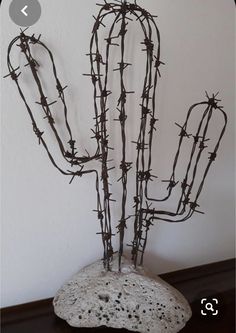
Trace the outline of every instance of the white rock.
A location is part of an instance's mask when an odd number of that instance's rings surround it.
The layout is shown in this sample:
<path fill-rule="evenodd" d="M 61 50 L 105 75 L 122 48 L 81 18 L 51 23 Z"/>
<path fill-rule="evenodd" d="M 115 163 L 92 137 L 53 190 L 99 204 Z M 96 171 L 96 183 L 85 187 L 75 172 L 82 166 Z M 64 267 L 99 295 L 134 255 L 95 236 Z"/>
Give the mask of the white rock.
<path fill-rule="evenodd" d="M 191 316 L 191 310 L 189 305 L 185 298 L 177 290 L 155 275 L 150 274 L 146 269 L 140 268 L 135 269 L 127 259 L 123 258 L 122 273 L 117 273 L 117 257 L 113 262 L 111 272 L 106 272 L 103 267 L 102 261 L 100 260 L 84 268 L 63 285 L 56 295 L 53 302 L 55 314 L 65 320 L 72 326 L 77 327 L 95 327 L 104 326 L 116 328 L 122 328 L 143 333 L 172 333 L 179 332 L 185 325 Z"/>

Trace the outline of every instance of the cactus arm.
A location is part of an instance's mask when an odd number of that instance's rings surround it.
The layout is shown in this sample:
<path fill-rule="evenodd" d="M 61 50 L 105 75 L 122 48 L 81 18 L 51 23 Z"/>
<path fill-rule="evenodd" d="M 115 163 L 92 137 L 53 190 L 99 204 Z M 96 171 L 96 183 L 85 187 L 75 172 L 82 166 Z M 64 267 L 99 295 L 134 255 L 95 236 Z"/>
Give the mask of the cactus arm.
<path fill-rule="evenodd" d="M 52 164 L 58 171 L 64 175 L 71 176 L 71 183 L 75 177 L 80 177 L 84 175 L 94 174 L 96 179 L 97 206 L 96 210 L 100 224 L 104 254 L 103 258 L 105 267 L 107 263 L 106 251 L 107 243 L 111 244 L 111 240 L 109 238 L 109 234 L 104 225 L 104 217 L 102 213 L 102 209 L 99 185 L 99 178 L 97 170 L 93 169 L 88 170 L 84 170 L 84 164 L 93 159 L 100 159 L 99 148 L 94 156 L 85 156 L 77 157 L 76 154 L 74 145 L 75 141 L 73 139 L 69 124 L 67 118 L 67 110 L 64 93 L 64 89 L 62 87 L 58 78 L 52 54 L 47 47 L 33 36 L 28 37 L 22 31 L 20 35 L 13 39 L 8 48 L 7 62 L 9 71 L 9 73 L 6 77 L 10 76 L 16 84 L 19 93 L 25 105 L 31 120 L 34 132 L 38 138 L 40 144 L 42 144 Z M 53 72 L 57 87 L 60 99 L 64 106 L 64 114 L 66 125 L 70 139 L 71 152 L 69 155 L 65 150 L 63 144 L 57 132 L 53 121 L 50 122 L 50 127 L 52 128 L 57 140 L 61 152 L 64 158 L 73 166 L 77 166 L 77 171 L 64 170 L 58 165 L 50 152 L 46 142 L 43 137 L 43 132 L 39 130 L 32 111 L 26 99 L 18 78 L 20 74 L 18 72 L 19 68 L 15 69 L 14 68 L 11 62 L 11 53 L 13 46 L 20 40 L 22 51 L 25 55 L 38 88 L 39 88 L 40 96 L 44 98 L 44 94 L 41 83 L 35 68 L 36 61 L 32 56 L 29 46 L 29 42 L 43 46 L 48 51 L 52 64 Z M 47 116 L 51 116 L 49 103 L 44 103 L 47 105 L 42 105 L 43 109 Z"/>
<path fill-rule="evenodd" d="M 227 126 L 227 116 L 223 109 L 215 104 L 210 99 L 208 102 L 204 102 L 193 105 L 188 112 L 187 119 L 183 128 L 183 129 L 187 131 L 187 125 L 191 113 L 197 105 L 208 105 L 204 111 L 198 127 L 196 135 L 194 137 L 194 142 L 187 171 L 184 180 L 185 184 L 188 180 L 188 175 L 198 141 L 196 138 L 200 138 L 200 131 L 204 120 L 205 124 L 201 138 L 200 146 L 197 155 L 188 187 L 182 188 L 182 192 L 177 210 L 173 212 L 162 210 L 158 210 L 155 208 L 151 208 L 147 203 L 147 208 L 141 208 L 141 214 L 142 224 L 138 232 L 139 237 L 133 241 L 136 247 L 134 259 L 137 265 L 138 254 L 141 253 L 140 264 L 143 264 L 143 258 L 147 242 L 148 231 L 155 220 L 169 222 L 184 222 L 190 218 L 195 212 L 202 213 L 202 212 L 198 210 L 198 200 L 206 179 L 207 175 L 212 164 L 215 160 L 219 147 Z M 209 160 L 205 168 L 202 178 L 198 187 L 195 191 L 195 198 L 190 202 L 189 198 L 195 181 L 198 169 L 198 165 L 204 148 L 204 144 L 208 130 L 209 125 L 213 112 L 220 112 L 223 117 L 223 125 L 219 137 L 213 150 L 213 152 L 209 152 L 210 155 Z M 180 212 L 180 204 L 183 197 L 185 198 L 183 206 Z M 187 193 L 185 193 L 185 188 L 188 188 Z"/>
<path fill-rule="evenodd" d="M 197 201 L 203 188 L 205 181 L 206 178 L 212 163 L 214 162 L 217 155 L 217 152 L 219 148 L 221 142 L 226 130 L 227 122 L 227 115 L 223 109 L 222 107 L 217 107 L 217 108 L 221 113 L 223 117 L 224 124 L 222 129 L 218 140 L 213 152 L 212 151 L 210 158 L 209 156 L 209 161 L 204 173 L 200 186 L 199 186 L 195 200 L 196 201 Z"/>
<path fill-rule="evenodd" d="M 84 163 L 90 160 L 99 158 L 98 153 L 93 156 L 84 156 L 78 157 L 76 156 L 75 141 L 73 140 L 71 130 L 67 118 L 67 108 L 65 100 L 64 91 L 66 87 L 62 88 L 61 84 L 58 78 L 54 61 L 51 51 L 41 42 L 33 36 L 26 36 L 23 31 L 21 34 L 10 43 L 8 50 L 8 66 L 10 74 L 13 70 L 13 67 L 11 63 L 11 52 L 13 47 L 18 40 L 20 42 L 19 46 L 22 52 L 25 56 L 36 84 L 38 89 L 40 98 L 40 102 L 36 102 L 41 105 L 43 111 L 55 136 L 59 146 L 62 155 L 64 159 L 72 165 L 80 165 L 81 162 Z M 42 86 L 41 81 L 37 72 L 37 68 L 38 64 L 36 60 L 32 55 L 30 45 L 31 43 L 39 45 L 46 49 L 48 53 L 51 60 L 52 65 L 53 73 L 56 83 L 56 87 L 59 94 L 59 98 L 63 104 L 64 108 L 64 116 L 67 130 L 69 134 L 69 141 L 71 152 L 66 151 L 59 135 L 54 124 L 54 120 L 50 109 L 50 105 L 55 103 L 48 103 L 43 90 Z M 23 93 L 21 89 L 21 98 Z M 17 81 L 19 86 L 18 79 Z"/>
<path fill-rule="evenodd" d="M 170 182 L 174 182 L 171 184 L 175 185 L 176 184 L 176 180 L 175 173 L 176 168 L 180 153 L 184 138 L 184 135 L 179 135 L 179 139 L 177 151 L 175 155 L 172 169 L 172 173 L 170 177 Z M 159 202 L 165 201 L 170 198 L 170 197 L 175 186 L 168 186 L 167 189 L 168 193 L 166 197 L 159 199 L 150 197 L 148 194 L 148 183 L 149 181 L 147 179 L 145 186 L 145 196 L 148 201 Z M 203 105 L 207 105 L 208 107 L 208 102 L 200 102 L 202 103 L 197 103 L 191 106 L 187 114 L 186 120 L 182 128 L 184 132 L 182 133 L 185 133 L 189 120 L 189 118 L 193 110 L 198 106 Z M 191 155 L 190 157 L 190 163 L 189 161 L 188 170 L 191 166 Z M 200 125 L 197 133 L 199 134 L 199 132 L 201 127 Z M 149 169 L 151 169 L 151 163 L 149 163 Z M 193 151 L 192 154 L 194 153 Z"/>
<path fill-rule="evenodd" d="M 181 211 L 180 209 L 184 198 L 189 196 L 192 190 L 196 176 L 200 159 L 203 152 L 204 148 L 200 149 L 197 155 L 192 175 L 189 180 L 190 169 L 193 164 L 193 158 L 196 151 L 198 140 L 194 141 L 192 146 L 192 150 L 190 155 L 188 164 L 184 178 L 182 184 L 181 182 L 182 192 L 178 203 L 178 207 L 175 213 L 171 215 L 181 215 L 185 213 L 185 208 L 187 204 L 184 204 L 184 207 Z M 207 101 L 200 103 L 195 104 L 188 110 L 187 118 L 182 128 L 185 134 L 186 133 L 189 120 L 191 114 L 197 106 L 203 105 L 207 105 L 207 107 L 204 111 L 203 115 L 200 121 L 197 131 L 195 135 L 190 135 L 194 138 L 200 138 L 200 132 L 203 125 L 203 121 L 207 119 L 206 123 L 201 140 L 202 145 L 206 140 L 206 136 L 209 123 L 212 116 L 212 107 L 210 107 Z M 170 178 L 168 188 L 169 186 L 169 192 L 173 191 L 171 190 L 178 184 L 175 180 L 175 171 L 181 148 L 185 135 L 180 135 L 180 137 L 177 152 L 174 159 L 173 168 L 172 174 Z M 147 181 L 146 183 L 146 190 L 145 188 L 146 199 L 152 201 L 159 201 L 159 200 L 148 197 L 147 192 Z M 223 136 L 225 129 L 226 124 L 225 122 L 222 135 L 221 133 L 220 138 Z M 189 183 L 187 192 L 185 192 L 186 188 L 183 184 L 186 184 Z M 216 146 L 215 149 L 218 149 L 220 141 Z M 209 168 L 212 162 L 211 159 L 208 167 Z M 195 198 L 194 202 L 197 200 Z M 159 214 L 159 211 L 156 213 Z M 162 214 L 164 214 L 162 210 Z M 220 110 L 220 108 L 217 109 Z"/>

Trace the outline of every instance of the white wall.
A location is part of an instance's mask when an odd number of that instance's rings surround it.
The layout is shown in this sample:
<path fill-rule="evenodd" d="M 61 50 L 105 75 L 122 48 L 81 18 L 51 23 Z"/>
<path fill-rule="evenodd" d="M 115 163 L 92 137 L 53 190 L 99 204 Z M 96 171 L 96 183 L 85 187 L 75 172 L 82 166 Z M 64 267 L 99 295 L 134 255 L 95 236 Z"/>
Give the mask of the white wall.
<path fill-rule="evenodd" d="M 235 6 L 233 0 L 140 0 L 139 4 L 158 16 L 157 22 L 162 36 L 162 60 L 167 64 L 162 69 L 162 79 L 159 88 L 159 119 L 162 126 L 158 133 L 160 148 L 155 155 L 154 164 L 161 179 L 168 177 L 179 131 L 174 124 L 175 121 L 183 123 L 187 109 L 193 103 L 204 100 L 204 90 L 211 93 L 219 91 L 221 99 L 229 118 L 228 127 L 216 162 L 210 172 L 204 192 L 200 199 L 201 209 L 205 211 L 205 215 L 196 215 L 190 220 L 184 223 L 176 224 L 160 223 L 152 228 L 146 255 L 146 263 L 155 273 L 161 273 L 231 258 L 234 254 L 234 114 L 235 110 L 234 97 L 234 14 Z M 2 151 L 2 174 L 1 178 L 2 198 L 2 306 L 8 306 L 53 296 L 62 283 L 80 268 L 103 255 L 100 239 L 95 233 L 99 231 L 96 216 L 91 212 L 95 205 L 94 178 L 84 177 L 68 185 L 69 179 L 59 174 L 51 165 L 42 147 L 37 145 L 37 139 L 33 133 L 28 115 L 12 81 L 10 79 L 1 81 Z M 83 55 L 88 51 L 91 28 L 94 21 L 91 16 L 97 12 L 95 4 L 97 0 L 64 1 L 52 0 L 41 0 L 42 14 L 40 21 L 30 29 L 29 33 L 42 33 L 42 39 L 53 51 L 61 81 L 68 85 L 67 98 L 70 110 L 70 118 L 76 131 L 79 147 L 92 149 L 88 133 L 93 115 L 92 100 L 92 87 L 88 79 L 80 75 L 89 70 L 88 58 Z M 1 9 L 1 43 L 2 75 L 7 73 L 6 58 L 7 47 L 11 39 L 19 33 L 19 28 L 12 23 L 8 15 L 9 0 L 4 0 Z M 31 86 L 31 78 L 25 74 L 24 79 L 26 90 Z M 132 87 L 138 84 L 136 75 L 130 83 Z M 30 91 L 28 97 L 30 101 L 34 101 L 34 92 Z M 129 44 L 130 55 L 136 46 Z M 131 230 L 127 235 L 127 241 L 130 240 Z M 114 215 L 118 217 L 118 211 L 116 207 Z M 153 192 L 159 193 L 157 185 Z M 17 65 L 19 56 L 16 55 L 15 60 Z"/>

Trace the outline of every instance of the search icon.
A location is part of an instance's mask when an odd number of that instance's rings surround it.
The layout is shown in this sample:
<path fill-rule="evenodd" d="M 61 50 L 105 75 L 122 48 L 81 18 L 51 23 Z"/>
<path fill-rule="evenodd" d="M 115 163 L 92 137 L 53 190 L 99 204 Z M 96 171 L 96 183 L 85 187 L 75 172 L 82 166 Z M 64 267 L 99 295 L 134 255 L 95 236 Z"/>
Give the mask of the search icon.
<path fill-rule="evenodd" d="M 205 308 L 210 311 L 214 312 L 214 311 L 212 303 L 206 303 Z"/>
<path fill-rule="evenodd" d="M 208 299 L 206 298 L 202 298 L 201 300 L 201 304 L 203 308 L 201 310 L 201 315 L 204 316 L 214 316 L 218 315 L 218 312 L 220 312 L 216 309 L 214 309 L 214 306 L 218 304 L 219 302 L 217 298 Z"/>

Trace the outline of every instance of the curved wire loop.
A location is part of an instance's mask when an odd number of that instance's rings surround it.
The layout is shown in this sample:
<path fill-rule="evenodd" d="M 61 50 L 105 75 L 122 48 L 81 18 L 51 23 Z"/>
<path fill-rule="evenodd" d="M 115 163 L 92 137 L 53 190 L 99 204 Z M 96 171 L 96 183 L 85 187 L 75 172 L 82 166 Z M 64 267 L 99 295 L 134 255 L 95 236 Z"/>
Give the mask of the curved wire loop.
<path fill-rule="evenodd" d="M 98 234 L 101 234 L 104 250 L 103 259 L 105 268 L 109 271 L 114 251 L 112 245 L 112 237 L 111 204 L 113 200 L 109 180 L 109 173 L 114 167 L 110 166 L 109 152 L 112 148 L 109 144 L 109 134 L 107 128 L 108 114 L 109 116 L 108 99 L 110 93 L 108 75 L 110 68 L 110 59 L 111 49 L 116 47 L 120 55 L 119 67 L 112 69 L 119 74 L 120 94 L 117 101 L 118 118 L 114 120 L 120 122 L 122 158 L 120 164 L 121 175 L 119 179 L 122 183 L 121 214 L 117 227 L 119 235 L 119 270 L 121 270 L 121 259 L 123 254 L 125 229 L 127 228 L 127 220 L 133 217 L 133 226 L 134 234 L 131 246 L 134 265 L 142 264 L 147 243 L 148 231 L 156 220 L 170 222 L 184 222 L 196 212 L 200 213 L 198 200 L 203 188 L 209 169 L 216 158 L 218 149 L 226 128 L 227 116 L 222 107 L 218 105 L 217 94 L 210 97 L 206 92 L 206 100 L 191 106 L 183 125 L 176 124 L 180 129 L 178 145 L 169 179 L 163 181 L 167 183 L 166 195 L 162 198 L 152 198 L 149 194 L 149 185 L 156 177 L 152 173 L 153 140 L 158 120 L 156 116 L 156 94 L 158 82 L 160 75 L 160 66 L 164 64 L 160 59 L 160 34 L 153 16 L 135 2 L 119 1 L 110 4 L 105 0 L 105 4 L 98 4 L 101 8 L 95 20 L 90 43 L 89 57 L 91 65 L 90 73 L 84 75 L 90 77 L 94 88 L 93 96 L 95 117 L 95 124 L 92 137 L 96 142 L 96 152 L 92 155 L 78 156 L 77 151 L 67 116 L 68 112 L 63 86 L 59 80 L 52 52 L 48 48 L 41 40 L 33 35 L 28 37 L 23 31 L 9 43 L 7 63 L 8 61 L 9 76 L 15 81 L 20 95 L 23 100 L 32 122 L 34 132 L 45 149 L 52 163 L 62 174 L 71 176 L 72 180 L 77 176 L 94 173 L 96 180 L 97 206 L 96 210 L 101 230 Z M 145 70 L 140 105 L 140 120 L 138 137 L 134 143 L 137 151 L 135 166 L 136 174 L 135 178 L 136 184 L 134 200 L 134 212 L 132 216 L 126 215 L 128 173 L 132 167 L 132 162 L 128 161 L 126 151 L 127 141 L 126 137 L 127 127 L 126 122 L 128 117 L 126 104 L 129 94 L 135 93 L 126 89 L 125 80 L 127 70 L 132 64 L 126 61 L 125 54 L 126 37 L 129 23 L 133 21 L 138 22 L 143 33 L 142 50 L 146 56 Z M 43 137 L 44 132 L 38 128 L 32 109 L 28 103 L 19 82 L 19 67 L 15 68 L 10 61 L 11 50 L 16 44 L 24 55 L 38 89 L 39 97 L 38 103 L 41 107 L 44 114 L 55 137 L 62 156 L 76 171 L 63 170 L 55 161 Z M 51 68 L 58 93 L 58 101 L 63 105 L 64 113 L 64 120 L 69 139 L 67 148 L 60 137 L 50 108 L 56 101 L 49 102 L 46 96 L 37 70 L 39 65 L 37 61 L 32 54 L 32 48 L 36 44 L 46 50 L 51 62 Z M 216 112 L 223 116 L 223 124 L 212 150 L 208 152 L 208 159 L 200 180 L 201 162 L 206 155 L 209 127 Z M 186 170 L 183 179 L 177 180 L 176 171 L 186 141 L 191 148 Z M 168 200 L 177 187 L 181 188 L 175 211 L 168 211 L 153 207 L 153 203 L 160 205 Z M 99 31 L 105 26 L 104 22 L 108 15 L 114 17 L 105 39 L 105 51 L 101 50 Z M 97 160 L 101 164 L 100 178 L 97 169 L 84 169 L 85 164 L 92 160 Z M 193 134 L 189 132 L 192 115 L 197 113 L 200 115 L 196 130 Z M 102 194 L 99 186 L 100 180 L 102 184 Z"/>

